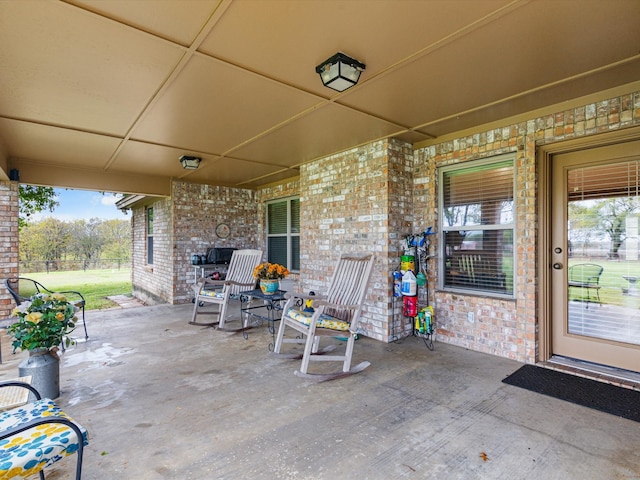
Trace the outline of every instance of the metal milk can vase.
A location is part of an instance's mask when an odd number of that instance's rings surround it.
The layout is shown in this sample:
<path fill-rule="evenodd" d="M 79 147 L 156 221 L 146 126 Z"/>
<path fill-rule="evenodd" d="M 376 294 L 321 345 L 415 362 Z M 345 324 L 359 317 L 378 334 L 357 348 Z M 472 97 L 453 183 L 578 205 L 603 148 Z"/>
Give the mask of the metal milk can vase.
<path fill-rule="evenodd" d="M 29 357 L 23 360 L 19 365 L 19 377 L 30 375 L 32 376 L 31 385 L 36 388 L 43 398 L 56 399 L 60 394 L 60 362 L 57 356 L 53 354 L 46 348 L 40 348 L 29 351 Z M 30 392 L 29 402 L 35 400 Z"/>

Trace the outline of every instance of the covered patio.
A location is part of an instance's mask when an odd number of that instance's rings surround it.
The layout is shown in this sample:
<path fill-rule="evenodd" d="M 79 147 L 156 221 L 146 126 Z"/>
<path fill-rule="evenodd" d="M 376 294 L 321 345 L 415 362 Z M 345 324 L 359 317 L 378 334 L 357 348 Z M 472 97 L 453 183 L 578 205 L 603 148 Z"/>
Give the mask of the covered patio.
<path fill-rule="evenodd" d="M 90 445 L 85 451 L 84 479 L 241 479 L 340 479 L 445 478 L 449 479 L 546 478 L 635 478 L 640 470 L 640 430 L 637 423 L 504 384 L 500 381 L 523 365 L 515 361 L 436 342 L 434 351 L 427 350 L 421 340 L 411 337 L 390 345 L 363 337 L 356 344 L 354 361 L 369 360 L 372 364 L 364 373 L 326 383 L 311 383 L 292 375 L 299 361 L 283 360 L 267 353 L 271 335 L 264 326 L 251 330 L 246 341 L 241 335 L 188 325 L 193 305 L 163 305 L 90 312 L 91 338 L 67 350 L 62 359 L 60 404 L 90 431 Z M 3 336 L 3 362 L 0 366 L 0 380 L 15 377 L 22 354 L 11 356 L 7 338 Z M 67 479 L 75 464 L 72 456 L 52 467 L 47 479 Z"/>
<path fill-rule="evenodd" d="M 110 2 L 66 1 L 0 2 L 0 41 L 9 46 L 0 53 L 0 84 L 7 93 L 0 102 L 0 198 L 5 214 L 0 236 L 6 246 L 1 267 L 6 277 L 21 273 L 18 230 L 20 185 L 39 185 L 126 193 L 118 208 L 131 209 L 133 245 L 132 280 L 134 296 L 148 304 L 190 303 L 195 277 L 190 259 L 212 247 L 262 249 L 267 260 L 288 264 L 305 290 L 322 291 L 339 252 L 376 251 L 376 263 L 363 317 L 363 335 L 387 345 L 394 337 L 411 335 L 412 323 L 393 300 L 393 276 L 403 254 L 402 238 L 434 229 L 422 305 L 433 305 L 441 342 L 526 363 L 542 363 L 559 354 L 593 362 L 591 357 L 552 345 L 551 327 L 562 323 L 546 310 L 553 285 L 551 264 L 568 264 L 564 258 L 547 261 L 553 216 L 549 208 L 553 157 L 570 152 L 640 142 L 639 2 L 489 0 L 440 2 L 352 1 L 167 0 L 150 15 L 147 1 Z M 462 174 L 472 181 L 479 165 L 492 186 L 500 169 L 504 185 L 482 200 L 487 188 L 461 195 L 459 182 L 450 208 L 487 207 L 480 217 L 462 225 L 449 225 L 439 179 Z M 445 282 L 456 259 L 447 253 L 445 226 L 454 234 L 468 231 L 483 241 L 478 280 Z M 324 86 L 318 74 L 337 51 L 366 66 L 356 86 L 340 92 Z M 606 364 L 637 372 L 637 345 L 621 345 Z M 269 209 L 288 209 L 277 228 L 269 226 Z M 7 293 L 0 292 L 0 318 L 9 316 L 12 303 Z M 630 349 L 635 349 L 634 362 L 610 362 Z M 618 157 L 605 151 L 607 167 Z M 486 224 L 504 218 L 505 224 Z"/>

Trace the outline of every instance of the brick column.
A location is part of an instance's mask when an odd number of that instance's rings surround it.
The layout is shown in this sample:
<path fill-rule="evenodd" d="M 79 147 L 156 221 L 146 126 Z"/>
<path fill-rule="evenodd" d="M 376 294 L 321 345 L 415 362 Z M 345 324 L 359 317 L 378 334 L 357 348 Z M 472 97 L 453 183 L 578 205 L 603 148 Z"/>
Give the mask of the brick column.
<path fill-rule="evenodd" d="M 2 280 L 19 274 L 19 243 L 18 220 L 18 182 L 0 182 L 0 269 Z M 2 285 L 0 289 L 0 319 L 7 318 L 15 305 L 11 296 Z"/>

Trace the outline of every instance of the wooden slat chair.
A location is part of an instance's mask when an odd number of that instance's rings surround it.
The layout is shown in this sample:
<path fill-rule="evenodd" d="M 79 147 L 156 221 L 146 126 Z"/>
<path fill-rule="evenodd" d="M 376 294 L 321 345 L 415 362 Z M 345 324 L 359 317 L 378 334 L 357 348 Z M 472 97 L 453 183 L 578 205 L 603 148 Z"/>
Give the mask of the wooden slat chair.
<path fill-rule="evenodd" d="M 234 250 L 229 263 L 225 280 L 214 280 L 206 278 L 194 285 L 195 301 L 192 319 L 189 323 L 193 325 L 208 326 L 218 325 L 218 329 L 224 329 L 225 321 L 229 300 L 234 297 L 240 292 L 255 287 L 256 281 L 253 277 L 253 271 L 262 260 L 262 250 L 244 249 L 242 250 Z M 197 315 L 212 314 L 218 315 L 216 321 L 205 323 L 197 321 Z M 213 311 L 203 308 L 207 305 L 217 305 L 217 310 Z"/>
<path fill-rule="evenodd" d="M 61 410 L 53 400 L 42 398 L 36 389 L 27 383 L 16 381 L 0 382 L 0 389 L 20 387 L 32 392 L 36 399 L 34 402 L 8 410 L 0 412 L 0 478 L 28 478 L 38 473 L 41 480 L 45 480 L 44 469 L 67 456 L 77 453 L 75 480 L 81 479 L 84 446 L 88 445 L 87 431 Z"/>
<path fill-rule="evenodd" d="M 56 293 L 64 294 L 69 302 L 82 312 L 82 320 L 85 336 L 85 341 L 88 337 L 85 315 L 85 311 L 86 301 L 84 296 L 78 291 L 52 291 L 37 281 L 26 277 L 12 277 L 4 280 L 5 286 L 15 301 L 17 306 L 24 302 L 29 300 L 31 296 L 37 293 L 51 294 Z"/>
<path fill-rule="evenodd" d="M 298 376 L 319 381 L 329 380 L 362 371 L 369 366 L 371 362 L 365 361 L 352 368 L 351 364 L 354 345 L 363 304 L 375 259 L 372 253 L 363 255 L 343 254 L 337 262 L 326 296 L 305 294 L 292 292 L 285 294 L 287 301 L 284 307 L 273 353 L 292 358 L 302 359 L 300 370 L 294 373 Z M 342 363 L 342 371 L 334 373 L 309 373 L 308 369 L 310 361 L 334 361 Z M 333 344 L 319 352 L 319 337 L 347 338 L 344 355 L 326 355 L 336 348 Z M 304 344 L 303 355 L 281 353 L 283 343 Z M 286 328 L 290 328 L 307 338 L 284 338 Z M 300 303 L 304 304 L 306 300 L 313 300 L 313 312 L 301 310 Z"/>
<path fill-rule="evenodd" d="M 460 256 L 459 261 L 459 267 L 460 271 L 464 273 L 468 282 L 474 286 L 477 282 L 476 275 L 476 270 L 482 261 L 481 256 L 476 254 L 465 254 Z"/>

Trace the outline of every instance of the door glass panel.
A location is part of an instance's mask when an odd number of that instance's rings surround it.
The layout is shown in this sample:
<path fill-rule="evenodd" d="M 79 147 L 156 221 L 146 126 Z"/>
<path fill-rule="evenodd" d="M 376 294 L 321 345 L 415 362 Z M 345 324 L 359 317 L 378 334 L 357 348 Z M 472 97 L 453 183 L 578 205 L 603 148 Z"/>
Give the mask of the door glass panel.
<path fill-rule="evenodd" d="M 567 222 L 568 256 L 568 333 L 583 336 L 636 345 L 640 345 L 640 255 L 639 244 L 640 206 L 639 187 L 640 161 L 627 161 L 613 164 L 568 169 L 567 174 L 567 195 L 568 199 Z"/>

